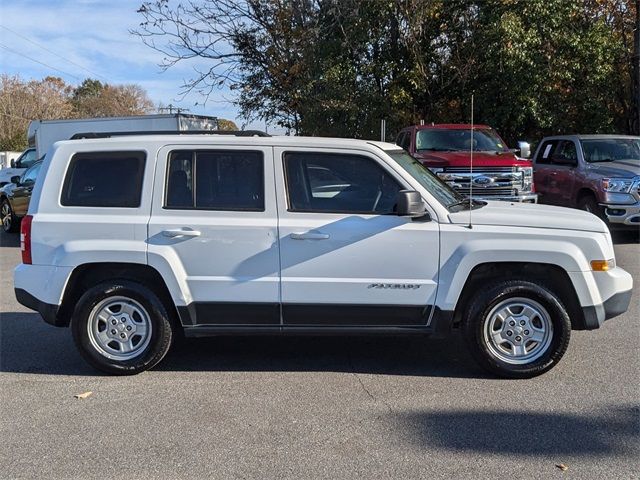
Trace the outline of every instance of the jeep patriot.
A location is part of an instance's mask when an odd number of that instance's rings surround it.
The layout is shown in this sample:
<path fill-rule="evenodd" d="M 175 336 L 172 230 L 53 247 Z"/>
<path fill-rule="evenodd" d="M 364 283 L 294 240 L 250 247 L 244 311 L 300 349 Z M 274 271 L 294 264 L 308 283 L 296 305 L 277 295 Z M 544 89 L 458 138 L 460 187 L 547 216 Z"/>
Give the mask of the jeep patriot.
<path fill-rule="evenodd" d="M 604 222 L 590 213 L 544 205 L 470 200 L 462 196 L 395 144 L 359 140 L 274 136 L 253 132 L 188 134 L 102 134 L 56 143 L 46 155 L 21 231 L 22 263 L 14 270 L 15 294 L 20 303 L 39 312 L 46 322 L 59 327 L 69 327 L 81 355 L 94 367 L 113 374 L 135 374 L 160 363 L 178 334 L 193 336 L 237 334 L 394 334 L 445 335 L 460 331 L 479 365 L 500 376 L 523 378 L 539 375 L 556 365 L 568 347 L 571 330 L 594 330 L 629 307 L 633 278 L 616 265 L 611 236 Z"/>

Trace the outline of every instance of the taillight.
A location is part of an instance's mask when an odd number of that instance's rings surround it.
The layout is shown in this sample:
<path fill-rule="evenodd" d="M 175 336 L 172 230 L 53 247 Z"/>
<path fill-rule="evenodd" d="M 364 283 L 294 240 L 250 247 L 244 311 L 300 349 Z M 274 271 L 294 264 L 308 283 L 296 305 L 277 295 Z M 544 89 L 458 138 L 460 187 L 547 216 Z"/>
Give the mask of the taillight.
<path fill-rule="evenodd" d="M 20 245 L 22 257 L 22 264 L 32 264 L 31 245 L 31 230 L 33 217 L 31 215 L 27 215 L 22 219 L 20 233 Z"/>

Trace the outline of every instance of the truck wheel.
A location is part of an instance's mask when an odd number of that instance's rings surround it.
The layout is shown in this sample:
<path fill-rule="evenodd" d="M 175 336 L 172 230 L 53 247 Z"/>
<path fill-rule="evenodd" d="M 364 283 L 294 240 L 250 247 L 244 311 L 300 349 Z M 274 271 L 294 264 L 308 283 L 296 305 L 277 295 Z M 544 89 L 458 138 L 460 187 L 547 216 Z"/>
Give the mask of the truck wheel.
<path fill-rule="evenodd" d="M 84 359 L 95 368 L 111 374 L 126 375 L 135 374 L 151 368 L 161 361 L 171 347 L 173 336 L 173 325 L 167 309 L 155 293 L 148 288 L 135 282 L 114 280 L 102 283 L 91 288 L 83 294 L 76 306 L 71 323 L 71 327 L 74 341 Z"/>
<path fill-rule="evenodd" d="M 0 217 L 2 224 L 3 231 L 6 233 L 13 233 L 17 231 L 20 222 L 18 218 L 14 215 L 13 211 L 9 202 L 5 197 L 0 204 Z"/>
<path fill-rule="evenodd" d="M 595 215 L 601 219 L 605 219 L 603 208 L 597 203 L 596 198 L 589 194 L 581 197 L 578 201 L 578 208 L 584 211 L 586 211 Z"/>
<path fill-rule="evenodd" d="M 477 293 L 472 299 L 463 319 L 463 333 L 473 355 L 482 367 L 499 376 L 511 378 L 530 378 L 541 374 L 553 368 L 563 356 L 569 344 L 571 325 L 569 316 L 563 304 L 550 290 L 534 281 L 526 280 L 512 280 L 495 283 Z"/>

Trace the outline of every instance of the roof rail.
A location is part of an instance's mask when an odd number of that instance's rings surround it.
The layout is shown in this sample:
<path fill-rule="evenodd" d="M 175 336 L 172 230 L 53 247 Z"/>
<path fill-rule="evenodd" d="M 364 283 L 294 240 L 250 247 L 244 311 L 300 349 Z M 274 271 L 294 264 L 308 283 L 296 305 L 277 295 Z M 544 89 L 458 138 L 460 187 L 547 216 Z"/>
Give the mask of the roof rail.
<path fill-rule="evenodd" d="M 134 131 L 112 132 L 90 132 L 76 133 L 69 140 L 86 139 L 92 139 L 109 138 L 119 136 L 163 135 L 228 135 L 240 137 L 250 137 L 254 136 L 263 137 L 271 137 L 271 135 L 265 132 L 257 130 L 234 130 L 230 131 L 224 130 L 196 130 L 174 131 L 165 130 L 163 131 Z"/>

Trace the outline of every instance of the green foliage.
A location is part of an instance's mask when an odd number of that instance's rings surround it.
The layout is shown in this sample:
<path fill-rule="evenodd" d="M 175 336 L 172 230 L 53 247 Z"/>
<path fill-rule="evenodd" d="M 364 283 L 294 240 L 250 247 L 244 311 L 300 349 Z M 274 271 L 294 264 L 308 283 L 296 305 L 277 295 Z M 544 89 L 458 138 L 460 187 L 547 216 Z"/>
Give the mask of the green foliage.
<path fill-rule="evenodd" d="M 640 35 L 633 37 L 638 28 L 637 0 L 293 0 L 284 2 L 277 0 L 203 0 L 172 6 L 164 0 L 145 2 L 139 11 L 145 18 L 138 33 L 144 42 L 164 53 L 167 69 L 179 61 L 200 57 L 210 60 L 210 66 L 185 85 L 209 95 L 213 89 L 229 84 L 245 117 L 264 119 L 300 134 L 377 138 L 381 119 L 385 117 L 390 138 L 401 127 L 423 120 L 430 122 L 469 122 L 471 94 L 475 94 L 476 121 L 493 125 L 511 142 L 521 138 L 533 140 L 550 133 L 595 132 L 639 132 L 638 105 Z M 231 53 L 220 45 L 232 46 Z"/>
<path fill-rule="evenodd" d="M 73 99 L 78 99 L 90 97 L 97 97 L 101 94 L 105 87 L 100 81 L 95 79 L 87 78 L 80 85 L 74 89 L 73 94 Z"/>

